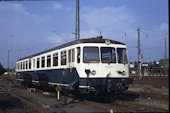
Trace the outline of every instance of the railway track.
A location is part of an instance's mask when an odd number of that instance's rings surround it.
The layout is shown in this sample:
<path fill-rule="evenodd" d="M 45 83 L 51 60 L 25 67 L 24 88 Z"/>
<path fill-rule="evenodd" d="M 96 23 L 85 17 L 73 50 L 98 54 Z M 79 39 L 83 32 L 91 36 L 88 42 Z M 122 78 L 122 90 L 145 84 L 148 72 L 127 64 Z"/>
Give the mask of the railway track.
<path fill-rule="evenodd" d="M 137 104 L 130 102 L 123 101 L 117 100 L 109 104 L 103 103 L 94 102 L 94 101 L 85 100 L 84 103 L 87 104 L 91 104 L 95 106 L 99 109 L 100 107 L 101 112 L 111 112 L 109 111 L 118 112 L 168 112 L 168 110 L 159 108 L 149 107 L 151 106 L 146 106 L 138 104 Z"/>
<path fill-rule="evenodd" d="M 157 108 L 149 106 L 142 105 L 130 102 L 118 100 L 114 100 L 113 103 L 113 105 L 118 106 L 120 106 L 131 111 L 132 112 L 167 112 L 169 111 L 164 109 L 158 108 Z"/>
<path fill-rule="evenodd" d="M 168 82 L 169 78 L 169 77 L 164 75 L 161 75 L 157 76 L 142 76 L 141 80 L 140 78 L 139 80 L 139 76 L 130 76 L 134 79 L 134 83 L 132 84 L 142 84 L 140 85 L 146 84 L 159 88 L 166 87 L 164 88 L 169 88 L 169 83 L 168 85 L 169 81 Z"/>
<path fill-rule="evenodd" d="M 163 109 L 159 108 L 155 108 L 148 106 L 141 105 L 130 102 L 118 100 L 114 100 L 110 103 L 101 103 L 88 100 L 84 100 L 83 103 L 87 104 L 91 104 L 95 107 L 100 109 L 101 112 L 111 112 L 109 111 L 118 112 L 168 112 L 168 110 Z M 11 95 L 13 97 L 20 101 L 27 106 L 34 110 L 38 113 L 46 113 L 43 109 L 24 99 L 9 91 L 6 92 Z"/>
<path fill-rule="evenodd" d="M 168 112 L 168 110 L 164 109 L 158 108 L 147 106 L 142 105 L 135 103 L 127 101 L 121 100 L 117 100 L 108 98 L 105 100 L 108 100 L 111 102 L 100 102 L 88 99 L 83 100 L 82 103 L 86 104 L 90 104 L 94 107 L 97 112 Z M 44 111 L 41 107 L 39 107 L 32 103 L 20 97 L 16 94 L 14 94 L 11 90 L 7 90 L 7 89 L 11 89 L 6 87 L 5 90 L 5 91 L 13 97 L 20 101 L 24 104 L 26 105 L 37 112 L 38 113 L 45 113 L 45 109 Z M 97 100 L 102 100 L 102 99 L 104 100 L 103 98 L 101 99 L 101 98 L 97 98 Z M 160 96 L 161 95 L 157 95 L 156 97 L 155 95 L 155 98 Z M 55 93 L 49 92 L 53 94 L 51 95 L 55 95 Z M 128 93 L 132 93 L 135 94 L 133 93 L 135 92 L 126 92 Z M 149 95 L 149 97 L 151 97 L 154 95 Z M 147 97 L 147 95 L 146 95 L 142 97 Z M 137 93 L 135 93 L 137 95 L 139 94 Z M 38 91 L 41 92 L 41 90 Z"/>
<path fill-rule="evenodd" d="M 14 98 L 18 100 L 25 105 L 33 110 L 38 113 L 46 113 L 43 109 L 32 103 L 23 98 L 22 98 L 13 92 L 9 89 L 3 86 L 3 90 L 2 88 L 2 84 L 1 86 L 1 90 L 6 93 L 8 94 L 13 98 Z"/>
<path fill-rule="evenodd" d="M 43 109 L 28 101 L 22 98 L 11 92 L 7 91 L 8 94 L 14 98 L 15 98 L 30 108 L 34 110 L 38 113 L 46 113 Z"/>
<path fill-rule="evenodd" d="M 142 98 L 148 98 L 160 100 L 169 100 L 169 95 L 157 94 L 153 94 L 149 93 L 151 94 L 148 93 L 140 92 L 126 91 L 124 92 L 127 94 L 132 94 L 138 96 Z"/>
<path fill-rule="evenodd" d="M 95 101 L 96 100 L 102 100 L 99 102 L 94 102 L 94 97 L 91 101 L 89 98 L 89 100 L 85 100 L 85 103 L 88 103 L 86 104 L 91 103 L 93 105 L 98 106 L 102 108 L 104 109 L 102 110 L 109 112 L 111 109 L 114 112 L 168 112 L 168 110 L 166 109 L 159 108 L 143 105 L 142 105 L 138 103 L 134 103 L 133 101 L 121 100 L 112 99 L 108 98 L 104 98 L 96 97 Z M 101 102 L 102 101 L 104 102 Z"/>

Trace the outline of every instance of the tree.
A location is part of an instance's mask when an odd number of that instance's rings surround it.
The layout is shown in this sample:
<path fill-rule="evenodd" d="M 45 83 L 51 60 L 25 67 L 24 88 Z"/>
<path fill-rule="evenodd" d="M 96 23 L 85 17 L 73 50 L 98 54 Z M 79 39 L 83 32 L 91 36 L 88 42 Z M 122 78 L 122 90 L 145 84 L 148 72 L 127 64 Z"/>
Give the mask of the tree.
<path fill-rule="evenodd" d="M 2 65 L 1 64 L 0 62 L 0 74 L 1 76 L 4 72 L 5 71 Z"/>

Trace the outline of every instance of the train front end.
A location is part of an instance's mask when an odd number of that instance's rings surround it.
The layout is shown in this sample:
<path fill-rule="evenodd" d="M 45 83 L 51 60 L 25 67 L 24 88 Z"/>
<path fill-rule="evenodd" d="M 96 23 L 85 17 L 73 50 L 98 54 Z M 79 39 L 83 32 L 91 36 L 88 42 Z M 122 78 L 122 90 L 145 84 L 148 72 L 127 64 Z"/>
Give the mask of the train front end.
<path fill-rule="evenodd" d="M 105 43 L 91 43 L 85 44 L 81 47 L 83 52 L 81 54 L 82 58 L 82 62 L 80 64 L 77 69 L 80 76 L 79 84 L 79 88 L 83 90 L 86 90 L 86 92 L 107 93 L 119 92 L 128 89 L 128 85 L 133 83 L 133 79 L 129 77 L 129 66 L 126 45 L 120 44 L 112 44 L 107 40 L 106 39 Z"/>

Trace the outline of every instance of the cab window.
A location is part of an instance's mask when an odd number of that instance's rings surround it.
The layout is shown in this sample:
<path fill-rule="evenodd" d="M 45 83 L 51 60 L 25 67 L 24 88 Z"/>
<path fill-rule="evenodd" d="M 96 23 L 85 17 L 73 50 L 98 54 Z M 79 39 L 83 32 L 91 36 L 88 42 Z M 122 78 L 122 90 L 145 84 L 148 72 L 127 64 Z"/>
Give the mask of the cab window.
<path fill-rule="evenodd" d="M 86 63 L 99 63 L 99 48 L 97 47 L 84 47 L 83 50 L 83 62 Z"/>
<path fill-rule="evenodd" d="M 116 48 L 106 47 L 101 47 L 101 59 L 102 63 L 116 63 L 115 49 Z"/>
<path fill-rule="evenodd" d="M 117 48 L 117 52 L 118 62 L 119 63 L 127 64 L 128 63 L 126 51 L 126 48 Z"/>

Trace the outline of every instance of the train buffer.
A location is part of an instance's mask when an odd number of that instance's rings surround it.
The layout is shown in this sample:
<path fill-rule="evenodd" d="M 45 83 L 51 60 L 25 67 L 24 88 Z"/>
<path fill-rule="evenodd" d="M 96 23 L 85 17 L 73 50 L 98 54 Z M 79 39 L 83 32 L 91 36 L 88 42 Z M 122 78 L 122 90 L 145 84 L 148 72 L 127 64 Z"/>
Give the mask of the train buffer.
<path fill-rule="evenodd" d="M 31 91 L 35 92 L 35 88 L 27 88 L 28 93 L 29 92 L 33 92 Z"/>

